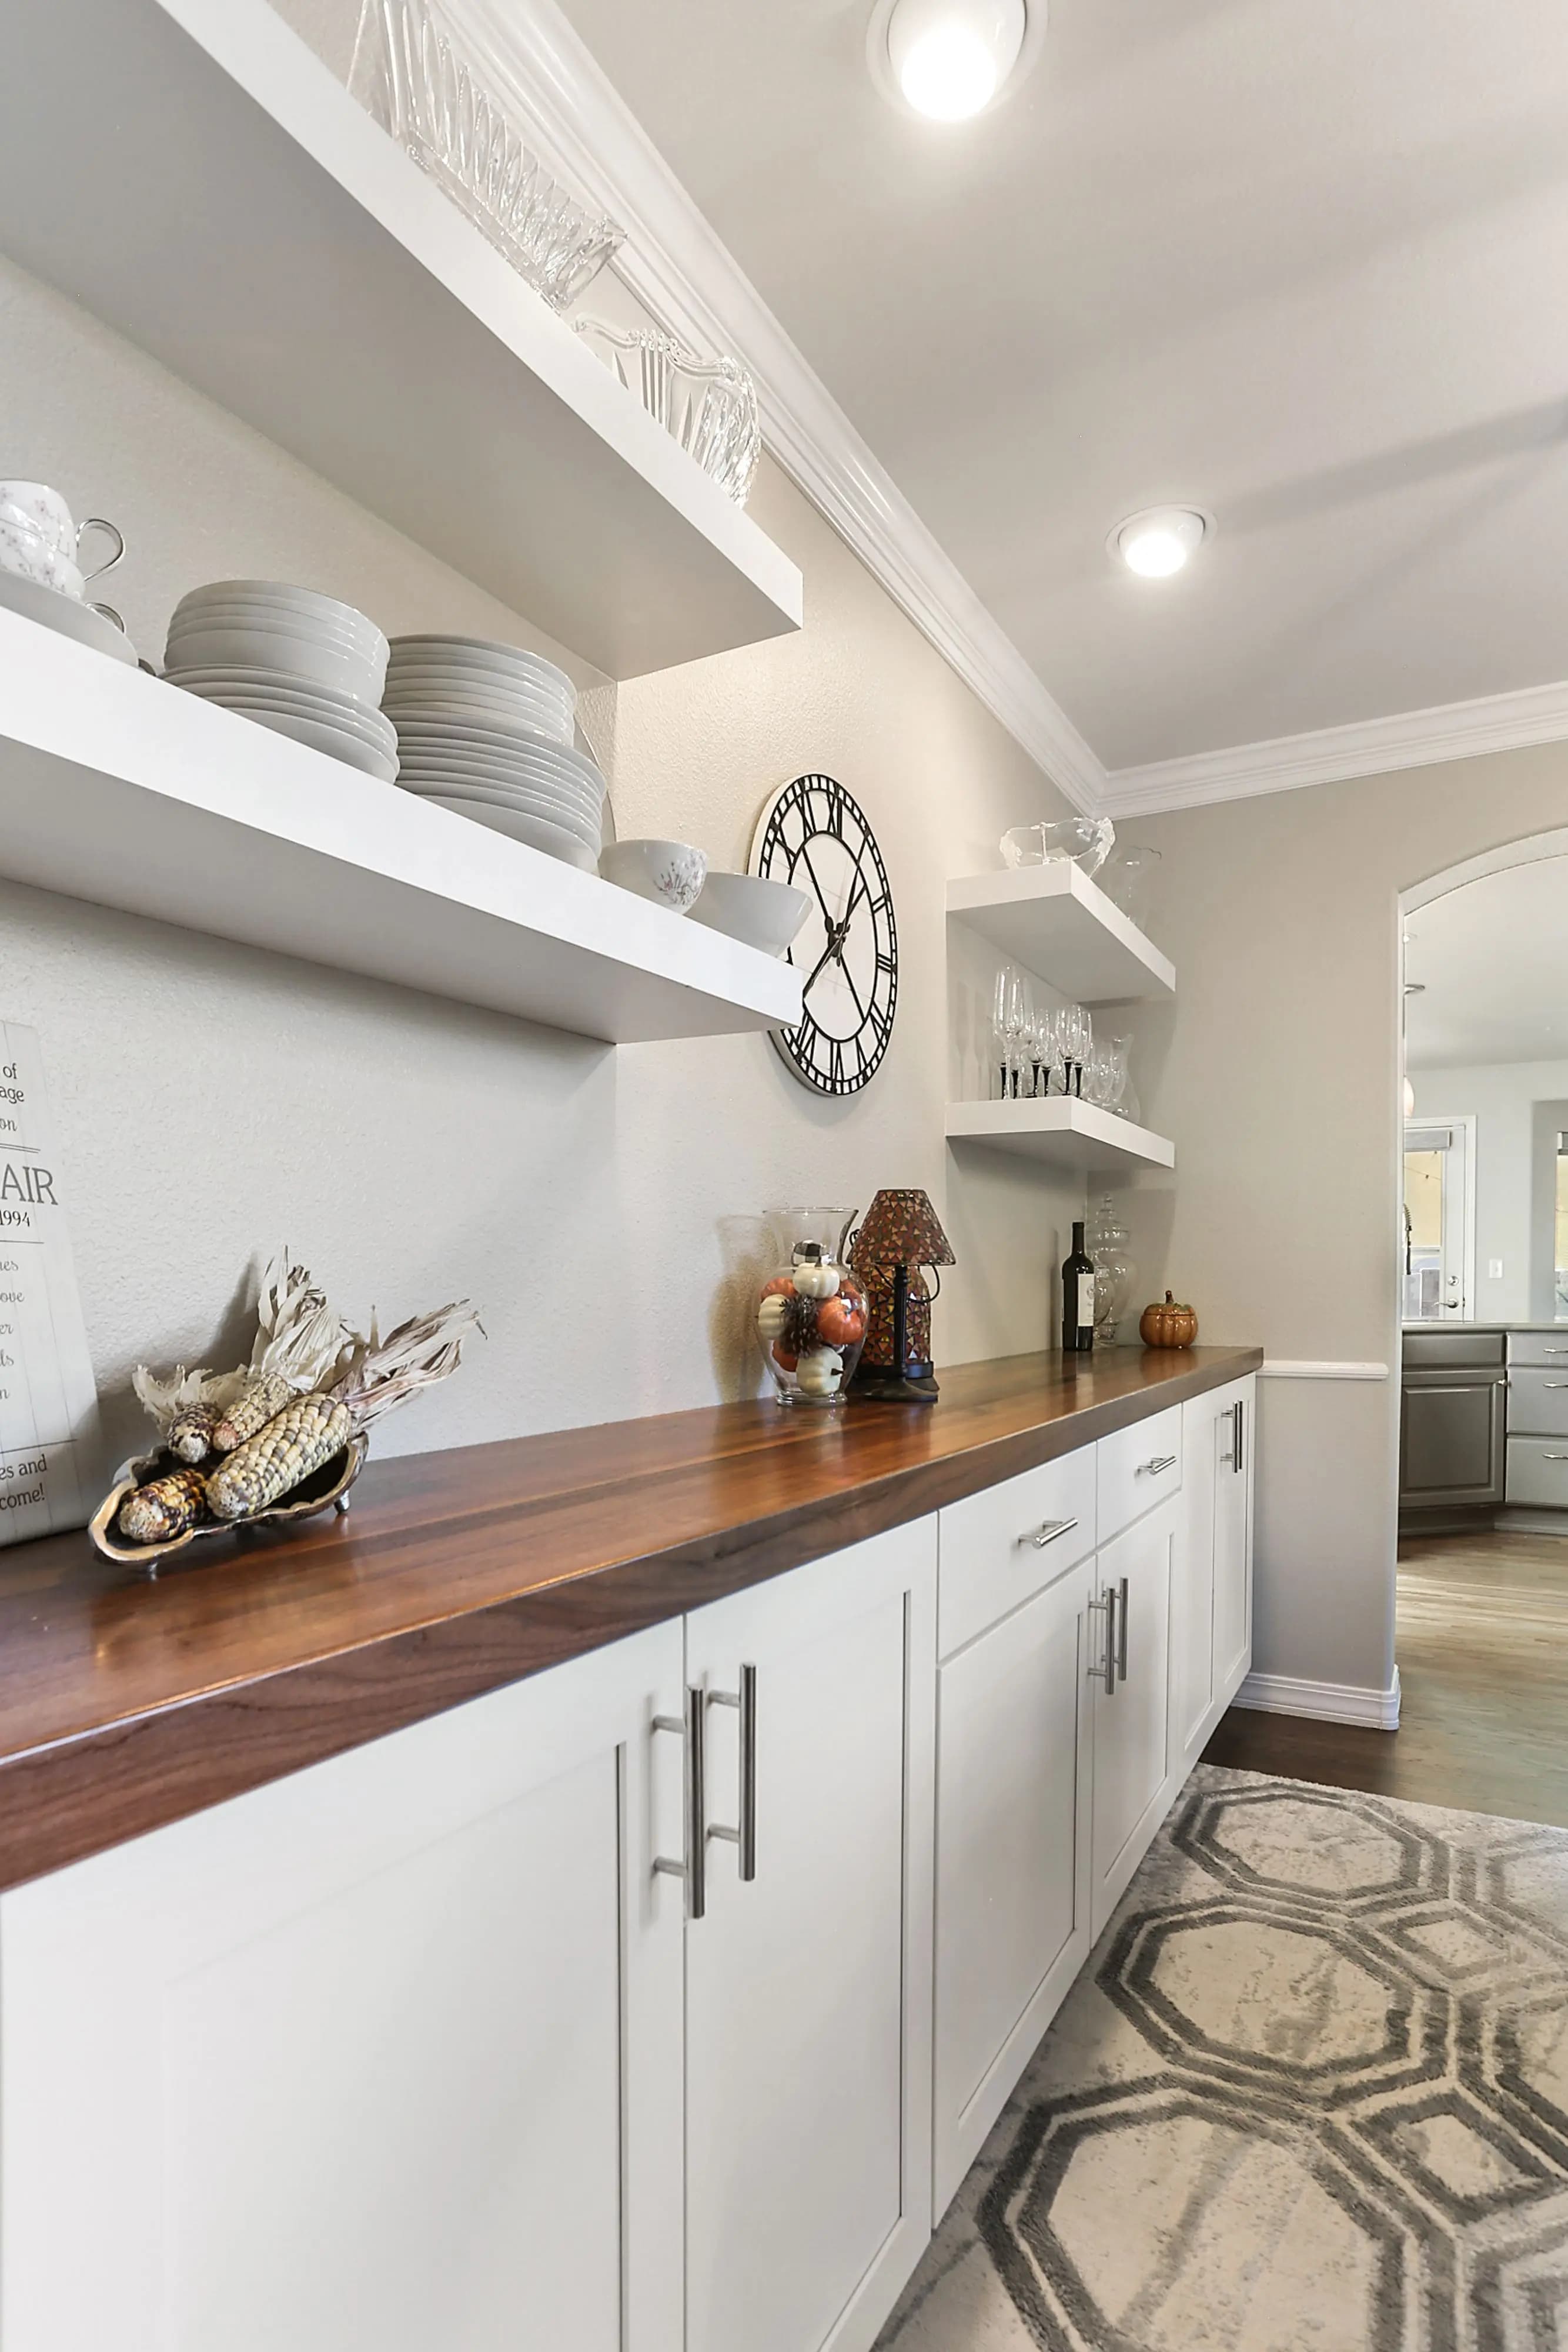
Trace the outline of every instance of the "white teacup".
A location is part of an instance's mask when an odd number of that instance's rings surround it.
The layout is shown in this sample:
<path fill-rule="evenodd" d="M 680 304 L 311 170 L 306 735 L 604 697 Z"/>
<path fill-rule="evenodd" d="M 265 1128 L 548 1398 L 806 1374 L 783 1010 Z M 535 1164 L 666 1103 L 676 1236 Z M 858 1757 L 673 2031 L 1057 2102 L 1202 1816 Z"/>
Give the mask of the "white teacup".
<path fill-rule="evenodd" d="M 124 539 L 116 526 L 101 518 L 89 518 L 78 527 L 63 497 L 46 484 L 0 479 L 0 567 L 80 601 L 87 583 L 114 567 L 124 554 Z M 85 574 L 78 560 L 82 541 L 94 530 L 107 533 L 113 546 L 106 560 Z"/>

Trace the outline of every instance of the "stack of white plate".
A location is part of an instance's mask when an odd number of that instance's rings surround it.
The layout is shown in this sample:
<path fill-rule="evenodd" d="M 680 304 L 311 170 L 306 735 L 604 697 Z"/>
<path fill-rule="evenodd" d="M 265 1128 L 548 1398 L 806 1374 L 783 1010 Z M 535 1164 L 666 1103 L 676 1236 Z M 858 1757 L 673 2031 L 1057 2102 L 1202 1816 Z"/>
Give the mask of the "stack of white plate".
<path fill-rule="evenodd" d="M 163 675 L 182 688 L 387 782 L 395 780 L 398 769 L 395 729 L 378 709 L 390 652 L 381 630 L 355 608 L 313 591 L 274 583 L 229 580 L 200 588 L 182 600 L 170 625 Z"/>
<path fill-rule="evenodd" d="M 463 636 L 418 635 L 392 640 L 382 707 L 396 728 L 401 785 L 424 798 L 588 871 L 596 871 L 602 836 L 605 786 L 595 762 L 572 749 L 576 695 L 570 680 L 550 663 L 517 648 Z"/>

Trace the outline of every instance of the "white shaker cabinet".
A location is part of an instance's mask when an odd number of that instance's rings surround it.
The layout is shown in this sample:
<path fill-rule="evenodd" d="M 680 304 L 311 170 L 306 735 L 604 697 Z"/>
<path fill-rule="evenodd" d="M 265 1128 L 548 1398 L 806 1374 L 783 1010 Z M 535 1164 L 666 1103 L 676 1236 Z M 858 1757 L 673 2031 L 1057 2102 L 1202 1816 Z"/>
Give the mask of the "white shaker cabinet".
<path fill-rule="evenodd" d="M 934 2208 L 938 2216 L 949 2201 L 1090 1949 L 1089 1801 L 1091 1787 L 1092 1560 L 1072 1566 L 943 1664 L 939 1676 Z"/>
<path fill-rule="evenodd" d="M 1176 1786 L 1186 1780 L 1249 1670 L 1251 1659 L 1253 1505 L 1256 1382 L 1251 1376 L 1191 1400 L 1182 1407 L 1183 1478 L 1183 1537 L 1176 1549 L 1171 1614 L 1171 1678 L 1170 1768 Z"/>
<path fill-rule="evenodd" d="M 704 1905 L 686 1927 L 686 2347 L 695 2352 L 865 2352 L 927 2240 L 930 2222 L 931 1880 L 936 1523 L 926 1517 L 713 1604 L 686 1619 L 687 1680 L 706 1695 L 703 1711 Z"/>
<path fill-rule="evenodd" d="M 1101 1668 L 1094 1680 L 1092 1933 L 1098 1937 L 1147 1848 L 1166 1809 L 1167 1795 L 1168 1652 L 1171 1596 L 1179 1532 L 1179 1496 L 1169 1496 L 1101 1549 L 1097 1561 L 1096 1645 L 1091 1662 Z"/>
<path fill-rule="evenodd" d="M 680 2352 L 683 1886 L 651 1868 L 654 1849 L 682 1852 L 681 1742 L 653 1733 L 653 1716 L 682 1709 L 682 1630 L 678 1622 L 641 1634 L 8 1893 L 0 1910 L 5 2253 L 0 2344 L 16 2352 Z"/>

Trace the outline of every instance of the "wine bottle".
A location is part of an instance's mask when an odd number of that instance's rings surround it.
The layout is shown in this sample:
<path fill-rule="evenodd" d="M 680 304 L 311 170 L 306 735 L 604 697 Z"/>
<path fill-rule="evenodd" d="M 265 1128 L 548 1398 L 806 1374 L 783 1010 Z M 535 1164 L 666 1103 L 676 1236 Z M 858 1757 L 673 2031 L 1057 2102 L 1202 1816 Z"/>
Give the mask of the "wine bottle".
<path fill-rule="evenodd" d="M 1093 1349 L 1095 1312 L 1094 1266 L 1085 1250 L 1085 1223 L 1075 1222 L 1072 1228 L 1072 1251 L 1062 1265 L 1062 1350 L 1067 1354 L 1087 1353 Z"/>

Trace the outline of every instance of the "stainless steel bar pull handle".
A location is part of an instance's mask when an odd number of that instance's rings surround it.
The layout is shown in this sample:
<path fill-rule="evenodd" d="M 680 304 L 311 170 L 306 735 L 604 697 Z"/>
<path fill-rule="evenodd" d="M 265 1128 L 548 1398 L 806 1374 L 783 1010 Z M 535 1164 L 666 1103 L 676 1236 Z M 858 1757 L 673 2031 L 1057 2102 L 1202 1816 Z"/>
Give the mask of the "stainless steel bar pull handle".
<path fill-rule="evenodd" d="M 653 1866 L 654 1873 L 680 1877 L 685 1884 L 687 1918 L 701 1919 L 706 1914 L 706 1851 L 703 1831 L 706 1810 L 704 1732 L 704 1694 L 699 1688 L 687 1687 L 685 1717 L 659 1715 L 653 1717 L 652 1730 L 680 1735 L 685 1740 L 683 1807 L 685 1849 L 684 1861 L 656 1854 Z"/>
<path fill-rule="evenodd" d="M 1027 1538 L 1033 1548 L 1042 1549 L 1078 1528 L 1080 1523 L 1077 1517 L 1045 1522 Z"/>
<path fill-rule="evenodd" d="M 1122 1682 L 1126 1683 L 1128 1673 L 1129 1609 L 1129 1580 L 1124 1576 L 1120 1581 L 1116 1601 L 1115 1621 L 1117 1629 L 1116 1670 Z"/>
<path fill-rule="evenodd" d="M 1106 1591 L 1101 1601 L 1095 1604 L 1104 1609 L 1106 1621 L 1104 1659 L 1103 1672 L 1103 1686 L 1106 1696 L 1114 1696 L 1116 1688 L 1117 1657 L 1115 1618 L 1117 1595 L 1115 1588 Z"/>
<path fill-rule="evenodd" d="M 1242 1473 L 1244 1465 L 1244 1419 L 1245 1406 L 1244 1400 L 1239 1398 L 1233 1406 L 1234 1428 L 1232 1459 L 1234 1472 L 1239 1475 Z"/>
<path fill-rule="evenodd" d="M 1177 1458 L 1175 1453 L 1154 1458 L 1138 1465 L 1135 1475 L 1155 1474 L 1161 1473 L 1174 1465 Z"/>
<path fill-rule="evenodd" d="M 1568 1461 L 1568 1454 L 1543 1451 L 1542 1457 L 1543 1460 L 1556 1462 Z"/>
<path fill-rule="evenodd" d="M 1560 1389 L 1568 1388 L 1568 1381 L 1553 1380 L 1544 1380 L 1542 1384 L 1543 1389 Z"/>
<path fill-rule="evenodd" d="M 739 1821 L 737 1826 L 713 1824 L 707 1826 L 706 1836 L 737 1845 L 738 1852 L 738 1876 L 744 1883 L 756 1880 L 757 1762 L 756 1758 L 756 1700 L 757 1671 L 754 1665 L 742 1664 L 739 1693 L 715 1691 L 706 1694 L 712 1704 L 737 1708 L 739 1715 Z"/>

